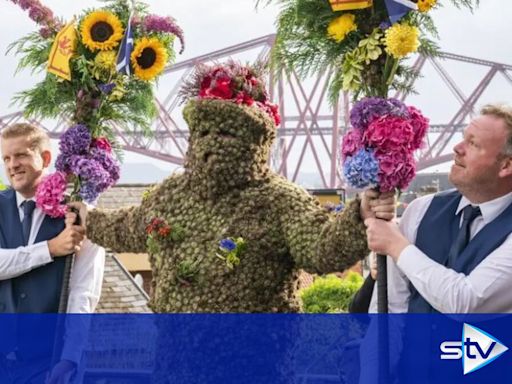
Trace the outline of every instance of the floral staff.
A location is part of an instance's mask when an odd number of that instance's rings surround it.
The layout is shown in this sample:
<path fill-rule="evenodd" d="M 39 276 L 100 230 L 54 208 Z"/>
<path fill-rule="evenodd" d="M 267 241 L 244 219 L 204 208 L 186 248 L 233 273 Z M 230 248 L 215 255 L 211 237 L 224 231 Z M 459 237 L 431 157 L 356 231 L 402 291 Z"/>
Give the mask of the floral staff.
<path fill-rule="evenodd" d="M 31 89 L 23 92 L 16 97 L 17 101 L 24 104 L 26 117 L 55 118 L 63 114 L 71 119 L 71 126 L 60 138 L 59 146 L 60 152 L 56 161 L 56 172 L 45 177 L 36 191 L 36 203 L 44 213 L 52 217 L 63 217 L 67 209 L 64 197 L 68 183 L 73 185 L 70 200 L 93 203 L 102 192 L 114 185 L 120 179 L 119 147 L 115 140 L 114 127 L 132 131 L 140 126 L 146 134 L 150 134 L 150 124 L 158 112 L 154 102 L 154 81 L 175 57 L 174 40 L 179 39 L 183 50 L 183 32 L 172 18 L 149 14 L 144 3 L 120 0 L 109 0 L 103 8 L 86 11 L 65 25 L 37 0 L 10 0 L 29 13 L 30 17 L 41 26 L 40 32 L 33 33 L 12 44 L 10 48 L 22 57 L 17 67 L 48 71 L 45 78 Z M 72 257 L 68 257 L 61 300 L 65 307 Z"/>
<path fill-rule="evenodd" d="M 400 101 L 387 98 L 390 90 L 400 91 L 405 95 L 413 90 L 412 85 L 419 74 L 405 61 L 408 56 L 417 51 L 425 55 L 437 55 L 437 47 L 428 34 L 436 36 L 436 29 L 429 12 L 441 1 L 433 0 L 363 0 L 359 1 L 331 0 L 292 0 L 284 3 L 277 23 L 278 29 L 271 62 L 275 69 L 295 70 L 302 76 L 333 70 L 329 85 L 329 97 L 333 105 L 338 99 L 341 91 L 351 92 L 356 103 L 351 113 L 352 130 L 345 136 L 342 148 L 345 178 L 354 187 L 359 188 L 370 185 L 378 187 L 383 191 L 404 189 L 416 174 L 413 153 L 421 144 L 428 122 L 417 109 L 403 105 Z M 379 301 L 379 312 L 387 312 L 387 291 L 385 257 L 379 257 L 379 291 L 382 295 Z M 472 9 L 478 4 L 478 0 L 450 0 L 457 6 Z M 413 135 L 413 142 L 407 142 Z"/>

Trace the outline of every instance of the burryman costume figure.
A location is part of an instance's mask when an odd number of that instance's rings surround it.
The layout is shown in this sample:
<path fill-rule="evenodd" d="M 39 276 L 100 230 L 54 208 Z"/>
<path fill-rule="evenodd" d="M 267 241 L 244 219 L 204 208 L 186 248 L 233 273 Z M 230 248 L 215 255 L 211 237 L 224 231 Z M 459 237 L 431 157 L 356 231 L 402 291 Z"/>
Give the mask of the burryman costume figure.
<path fill-rule="evenodd" d="M 183 113 L 190 130 L 189 145 L 184 173 L 171 176 L 146 194 L 140 206 L 112 211 L 94 210 L 88 213 L 88 235 L 92 241 L 110 248 L 115 252 L 149 252 L 153 273 L 153 286 L 150 305 L 155 312 L 298 312 L 299 306 L 296 296 L 298 272 L 300 268 L 313 273 L 324 273 L 344 270 L 368 254 L 364 225 L 360 215 L 359 200 L 352 201 L 343 212 L 331 216 L 306 191 L 271 171 L 268 166 L 269 154 L 279 120 L 276 106 L 270 103 L 258 70 L 230 62 L 224 66 L 200 67 L 194 77 L 184 88 L 182 95 L 187 102 Z"/>

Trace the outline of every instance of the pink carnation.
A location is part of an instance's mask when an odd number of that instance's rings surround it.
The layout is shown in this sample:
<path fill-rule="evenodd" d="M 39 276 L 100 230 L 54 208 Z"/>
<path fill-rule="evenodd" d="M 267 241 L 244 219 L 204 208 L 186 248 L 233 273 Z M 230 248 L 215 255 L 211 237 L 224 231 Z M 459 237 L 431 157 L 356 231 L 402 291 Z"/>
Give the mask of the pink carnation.
<path fill-rule="evenodd" d="M 428 129 L 429 125 L 429 119 L 423 116 L 421 112 L 416 108 L 412 106 L 408 106 L 408 111 L 410 116 L 409 120 L 413 128 L 414 135 L 414 139 L 412 140 L 411 147 L 414 150 L 421 148 L 424 144 L 424 139 Z"/>
<path fill-rule="evenodd" d="M 384 192 L 394 191 L 396 189 L 405 190 L 409 185 L 414 178 L 416 173 L 415 159 L 411 153 L 401 151 L 387 152 L 376 150 L 375 155 L 379 162 L 379 186 L 381 191 Z"/>
<path fill-rule="evenodd" d="M 343 138 L 342 145 L 342 154 L 343 162 L 349 156 L 353 155 L 357 152 L 363 147 L 362 136 L 362 131 L 359 129 L 352 129 L 346 133 Z"/>
<path fill-rule="evenodd" d="M 413 128 L 408 119 L 392 116 L 385 116 L 374 120 L 364 132 L 363 140 L 367 146 L 378 149 L 382 151 L 397 151 L 410 150 L 411 144 L 414 138 L 414 133 Z"/>
<path fill-rule="evenodd" d="M 66 177 L 64 173 L 60 172 L 56 172 L 43 178 L 36 191 L 36 205 L 47 215 L 54 218 L 64 217 L 67 210 L 67 205 L 62 204 L 67 185 Z"/>

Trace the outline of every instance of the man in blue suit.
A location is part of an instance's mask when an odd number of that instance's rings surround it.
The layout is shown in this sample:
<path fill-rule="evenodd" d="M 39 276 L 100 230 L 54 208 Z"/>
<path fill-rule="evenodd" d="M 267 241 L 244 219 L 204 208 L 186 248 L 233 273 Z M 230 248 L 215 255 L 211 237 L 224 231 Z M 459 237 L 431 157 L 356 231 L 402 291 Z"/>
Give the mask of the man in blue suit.
<path fill-rule="evenodd" d="M 85 227 L 74 224 L 75 215 L 69 212 L 65 219 L 52 218 L 46 215 L 35 205 L 34 198 L 36 189 L 52 159 L 49 136 L 42 130 L 32 125 L 23 123 L 12 125 L 1 132 L 1 151 L 5 169 L 11 188 L 0 192 L 0 313 L 45 313 L 58 311 L 64 265 L 64 256 L 75 252 L 76 256 L 71 275 L 68 305 L 68 313 L 88 313 L 93 312 L 100 296 L 104 264 L 104 249 L 93 244 L 85 238 Z M 30 336 L 21 334 L 16 341 L 16 354 L 11 351 L 0 351 L 0 372 L 3 363 L 13 368 L 17 362 L 38 359 L 37 354 L 46 355 L 48 351 L 35 351 L 33 347 L 20 349 L 19 346 L 25 343 L 30 346 Z M 54 370 L 54 376 L 60 376 L 59 372 L 69 372 L 78 361 L 81 352 L 68 343 L 63 352 L 61 361 Z M 26 369 L 20 370 L 15 369 L 5 373 L 14 377 L 10 377 L 11 382 L 32 382 L 22 377 L 29 374 Z"/>

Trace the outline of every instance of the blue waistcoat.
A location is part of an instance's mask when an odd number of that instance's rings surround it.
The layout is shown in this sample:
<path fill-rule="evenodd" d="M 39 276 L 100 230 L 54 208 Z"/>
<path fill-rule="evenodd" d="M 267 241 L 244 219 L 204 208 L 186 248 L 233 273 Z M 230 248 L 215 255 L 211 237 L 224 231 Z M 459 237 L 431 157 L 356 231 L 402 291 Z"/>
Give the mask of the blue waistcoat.
<path fill-rule="evenodd" d="M 454 265 L 449 264 L 448 259 L 449 250 L 458 233 L 462 211 L 457 215 L 455 214 L 462 196 L 459 192 L 454 190 L 438 194 L 434 197 L 423 218 L 418 228 L 415 245 L 431 259 L 456 271 L 469 275 L 473 269 L 491 253 L 502 244 L 512 231 L 512 204 L 507 207 L 498 217 L 488 224 L 473 237 L 463 251 L 457 258 Z M 410 286 L 411 294 L 409 305 L 409 313 L 432 313 L 436 312 L 411 284 Z"/>
<path fill-rule="evenodd" d="M 65 262 L 64 258 L 60 257 L 43 266 L 39 267 L 12 279 L 0 280 L 0 313 L 38 313 L 57 312 L 58 308 Z M 15 190 L 10 189 L 0 192 L 0 248 L 7 249 L 14 249 L 23 245 L 22 230 L 16 199 Z M 60 233 L 65 227 L 64 220 L 45 216 L 35 241 L 36 243 L 52 239 Z"/>

